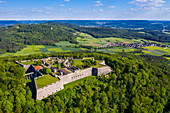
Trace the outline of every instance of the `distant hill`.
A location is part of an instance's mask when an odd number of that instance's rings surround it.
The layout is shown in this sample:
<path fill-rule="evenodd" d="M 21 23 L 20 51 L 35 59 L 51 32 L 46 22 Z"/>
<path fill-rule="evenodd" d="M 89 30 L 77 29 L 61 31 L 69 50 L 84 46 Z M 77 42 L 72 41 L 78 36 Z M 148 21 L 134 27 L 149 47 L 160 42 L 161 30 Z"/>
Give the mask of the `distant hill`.
<path fill-rule="evenodd" d="M 50 25 L 58 25 L 56 26 L 60 25 L 71 28 L 77 31 L 82 32 L 89 34 L 94 37 L 97 38 L 115 37 L 120 38 L 127 38 L 129 39 L 138 38 L 150 40 L 162 42 L 170 42 L 170 35 L 168 34 L 163 33 L 162 31 L 156 30 L 157 31 L 153 30 L 143 30 L 145 29 L 139 30 L 141 29 L 137 30 L 123 29 L 110 28 L 96 27 L 82 27 L 75 25 L 67 23 L 48 22 L 46 22 Z"/>
<path fill-rule="evenodd" d="M 18 21 L 12 20 L 4 21 L 6 20 L 0 20 L 0 24 L 7 26 L 10 25 L 17 24 L 21 23 L 19 24 L 37 24 L 44 23 L 49 21 L 63 23 L 68 23 L 80 26 L 93 27 L 105 27 L 109 28 L 126 29 L 136 29 L 141 28 L 145 30 L 162 30 L 167 29 L 165 30 L 170 30 L 170 21 L 156 21 L 140 20 L 27 20 L 21 21 L 23 20 Z"/>
<path fill-rule="evenodd" d="M 55 45 L 55 42 L 64 41 L 76 41 L 76 36 L 73 35 L 74 30 L 65 27 L 60 25 L 60 26 L 49 25 L 41 24 L 34 24 L 30 25 L 26 24 L 15 24 L 17 25 L 2 27 L 0 29 L 0 53 L 9 52 L 15 52 L 22 49 L 25 45 Z"/>

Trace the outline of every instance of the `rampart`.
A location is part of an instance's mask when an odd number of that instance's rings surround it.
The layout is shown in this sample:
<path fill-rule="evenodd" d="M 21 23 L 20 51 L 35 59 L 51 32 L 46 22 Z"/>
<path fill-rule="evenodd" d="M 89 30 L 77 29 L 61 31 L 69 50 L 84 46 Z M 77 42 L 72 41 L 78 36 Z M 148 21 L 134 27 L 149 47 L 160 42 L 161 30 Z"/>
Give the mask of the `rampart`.
<path fill-rule="evenodd" d="M 37 99 L 40 100 L 49 96 L 65 88 L 64 87 L 64 86 L 62 81 L 60 81 L 62 80 L 58 81 L 49 85 L 46 86 L 37 90 Z"/>
<path fill-rule="evenodd" d="M 25 66 L 17 61 L 15 63 L 20 65 L 20 66 L 24 67 Z"/>
<path fill-rule="evenodd" d="M 103 66 L 105 67 L 97 68 L 93 68 L 93 70 L 92 74 L 96 76 L 101 76 L 103 73 L 104 75 L 109 73 L 113 71 L 112 70 L 109 66 Z"/>
<path fill-rule="evenodd" d="M 93 67 L 82 70 L 79 70 L 74 73 L 71 73 L 67 75 L 63 76 L 60 77 L 60 78 L 63 82 L 64 84 L 68 84 L 69 83 L 80 79 L 85 77 L 93 75 L 92 74 L 92 68 Z"/>
<path fill-rule="evenodd" d="M 35 78 L 32 78 L 32 83 L 33 87 L 32 92 L 33 90 L 32 95 L 35 100 L 37 97 L 37 87 Z"/>

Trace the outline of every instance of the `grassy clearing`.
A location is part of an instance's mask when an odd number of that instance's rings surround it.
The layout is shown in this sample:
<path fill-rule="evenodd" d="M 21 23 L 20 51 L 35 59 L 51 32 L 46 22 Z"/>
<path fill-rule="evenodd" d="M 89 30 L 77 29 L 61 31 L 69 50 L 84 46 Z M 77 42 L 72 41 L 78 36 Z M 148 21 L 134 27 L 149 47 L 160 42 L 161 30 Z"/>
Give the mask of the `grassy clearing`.
<path fill-rule="evenodd" d="M 72 62 L 72 66 L 79 67 L 83 65 L 83 64 L 82 60 L 73 60 Z"/>
<path fill-rule="evenodd" d="M 38 89 L 50 84 L 55 82 L 59 80 L 57 77 L 53 77 L 50 75 L 44 75 L 44 76 L 36 79 L 37 89 L 38 87 Z"/>
<path fill-rule="evenodd" d="M 80 84 L 78 83 L 83 83 L 85 79 L 86 80 L 94 78 L 96 78 L 96 76 L 90 76 L 83 78 L 73 82 L 69 83 L 65 85 L 64 86 L 64 90 L 66 90 L 68 88 L 73 88 L 74 86 Z"/>

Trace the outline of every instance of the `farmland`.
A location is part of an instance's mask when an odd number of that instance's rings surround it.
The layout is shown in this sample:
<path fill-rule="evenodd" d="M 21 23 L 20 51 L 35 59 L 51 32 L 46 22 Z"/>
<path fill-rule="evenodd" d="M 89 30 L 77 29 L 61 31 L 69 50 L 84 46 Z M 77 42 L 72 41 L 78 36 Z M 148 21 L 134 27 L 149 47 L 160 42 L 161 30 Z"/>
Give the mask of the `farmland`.
<path fill-rule="evenodd" d="M 60 41 L 59 43 L 55 43 L 55 46 L 36 45 L 26 45 L 28 46 L 22 49 L 22 50 L 15 53 L 8 53 L 0 54 L 0 57 L 15 56 L 20 56 L 33 54 L 46 53 L 52 53 L 65 52 L 69 52 L 85 50 L 90 50 L 86 48 L 82 48 L 76 47 L 74 46 L 81 45 L 94 47 L 98 48 L 97 47 L 101 45 L 105 45 L 107 43 L 127 43 L 125 44 L 132 43 L 136 43 L 143 44 L 143 43 L 148 41 L 149 40 L 141 39 L 134 39 L 118 38 L 114 37 L 106 38 L 95 38 L 88 34 L 84 33 L 76 32 L 80 35 L 77 38 L 77 42 L 79 42 L 79 44 L 75 44 L 71 43 L 68 41 Z M 165 54 L 168 55 L 170 54 L 170 48 L 154 47 L 143 47 L 147 50 L 143 50 L 144 54 L 160 56 Z M 127 47 L 126 48 L 120 47 L 111 47 L 113 48 L 96 49 L 96 52 L 116 53 L 122 52 L 123 48 L 124 50 L 124 52 L 132 52 L 136 49 L 135 48 L 131 48 Z M 159 42 L 153 41 L 149 41 L 152 42 L 157 43 Z M 161 42 L 160 44 L 162 44 Z M 94 50 L 93 48 L 92 50 Z"/>
<path fill-rule="evenodd" d="M 65 47 L 51 46 L 37 45 L 28 45 L 28 46 L 20 51 L 19 51 L 15 53 L 8 53 L 0 54 L 0 57 L 15 56 L 20 56 L 33 54 L 46 53 L 50 53 L 65 52 L 69 52 L 76 51 L 87 50 L 84 48 L 73 48 Z"/>
<path fill-rule="evenodd" d="M 143 43 L 148 41 L 149 40 L 141 39 L 133 39 L 119 38 L 114 37 L 106 38 L 95 38 L 90 35 L 84 33 L 80 33 L 78 34 L 82 37 L 78 37 L 77 40 L 81 45 L 94 46 L 95 46 L 95 44 L 99 46 L 100 45 L 102 45 L 108 43 L 122 43 L 120 42 L 125 43 L 138 43 L 143 44 Z M 157 43 L 159 42 L 153 41 L 149 41 L 152 42 Z"/>

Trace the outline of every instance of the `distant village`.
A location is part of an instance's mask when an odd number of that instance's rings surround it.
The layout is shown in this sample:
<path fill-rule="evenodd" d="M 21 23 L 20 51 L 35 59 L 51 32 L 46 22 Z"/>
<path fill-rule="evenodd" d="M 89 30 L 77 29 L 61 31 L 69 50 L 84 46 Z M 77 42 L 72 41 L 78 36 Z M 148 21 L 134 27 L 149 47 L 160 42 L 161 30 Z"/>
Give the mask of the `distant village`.
<path fill-rule="evenodd" d="M 167 47 L 169 46 L 155 43 L 148 42 L 144 44 L 140 44 L 128 43 L 110 43 L 112 42 L 108 43 L 110 42 L 106 43 L 105 45 L 101 45 L 97 48 L 104 48 L 117 47 L 127 47 L 136 48 L 149 47 L 149 46 L 153 47 L 157 46 L 158 47 Z"/>

